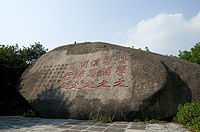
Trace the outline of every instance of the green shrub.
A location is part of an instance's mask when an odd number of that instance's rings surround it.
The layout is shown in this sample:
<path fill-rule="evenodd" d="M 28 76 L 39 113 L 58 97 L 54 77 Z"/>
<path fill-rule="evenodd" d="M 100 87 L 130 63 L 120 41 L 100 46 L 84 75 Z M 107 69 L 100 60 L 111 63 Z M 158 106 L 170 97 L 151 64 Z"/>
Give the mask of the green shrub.
<path fill-rule="evenodd" d="M 166 121 L 164 121 L 153 119 L 149 120 L 148 118 L 145 118 L 144 123 L 153 124 L 157 123 L 161 124 L 162 123 L 166 123 Z"/>
<path fill-rule="evenodd" d="M 35 111 L 31 110 L 26 111 L 28 112 L 24 112 L 23 116 L 26 117 L 36 117 L 37 116 Z"/>
<path fill-rule="evenodd" d="M 183 124 L 188 128 L 198 130 L 200 130 L 200 104 L 196 103 L 197 102 L 194 102 L 190 103 L 186 103 L 183 105 L 179 105 L 178 108 L 177 117 L 177 121 Z"/>
<path fill-rule="evenodd" d="M 134 119 L 133 122 L 141 122 L 141 120 L 139 119 Z"/>
<path fill-rule="evenodd" d="M 192 120 L 192 128 L 197 129 L 195 130 L 200 130 L 200 116 L 198 117 L 197 117 Z"/>
<path fill-rule="evenodd" d="M 94 112 L 90 113 L 90 115 L 89 119 L 91 120 L 98 121 L 105 123 L 109 123 L 113 122 L 115 116 L 109 113 L 103 114 L 98 113 L 100 112 Z"/>

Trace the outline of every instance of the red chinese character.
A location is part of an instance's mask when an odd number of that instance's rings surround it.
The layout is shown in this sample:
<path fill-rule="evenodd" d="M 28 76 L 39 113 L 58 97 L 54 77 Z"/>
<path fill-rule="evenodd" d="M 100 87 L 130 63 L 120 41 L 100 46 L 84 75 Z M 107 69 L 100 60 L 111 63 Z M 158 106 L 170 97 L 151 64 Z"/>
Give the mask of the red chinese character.
<path fill-rule="evenodd" d="M 66 83 L 63 83 L 60 87 L 60 89 L 65 91 L 66 90 L 68 89 L 64 87 L 68 86 L 67 85 Z"/>
<path fill-rule="evenodd" d="M 95 89 L 95 87 L 93 87 L 89 86 L 93 84 L 93 82 L 88 82 L 88 84 L 87 82 L 83 88 L 91 89 Z"/>
<path fill-rule="evenodd" d="M 105 65 L 109 65 L 111 63 L 112 59 L 111 57 L 108 57 L 104 59 L 104 63 Z"/>
<path fill-rule="evenodd" d="M 60 90 L 62 90 L 66 91 L 68 89 L 66 88 L 60 88 Z"/>
<path fill-rule="evenodd" d="M 86 67 L 84 68 L 86 68 L 88 64 L 89 61 L 87 61 L 89 60 L 85 61 L 80 64 L 80 68 Z"/>
<path fill-rule="evenodd" d="M 128 69 L 126 69 L 126 64 L 125 66 L 121 66 L 117 67 L 117 69 L 116 73 L 120 76 L 121 76 L 126 73 L 124 72 Z"/>
<path fill-rule="evenodd" d="M 128 55 L 122 55 L 117 58 L 118 63 L 126 63 L 126 62 L 128 59 Z"/>
<path fill-rule="evenodd" d="M 91 77 L 95 77 L 97 72 L 97 68 L 93 68 L 95 69 L 90 69 L 89 71 L 89 75 L 87 76 Z"/>
<path fill-rule="evenodd" d="M 110 76 L 112 67 L 107 67 L 109 68 L 103 68 L 101 71 L 101 76 Z"/>
<path fill-rule="evenodd" d="M 72 75 L 75 75 L 71 72 L 67 72 L 64 77 L 64 80 L 69 80 Z"/>
<path fill-rule="evenodd" d="M 74 70 L 75 68 L 75 66 L 76 62 L 74 62 L 70 64 L 69 67 L 70 70 Z"/>
<path fill-rule="evenodd" d="M 86 71 L 82 70 L 84 71 L 77 72 L 75 76 L 76 76 L 77 80 L 79 78 L 82 78 L 84 76 L 84 72 Z"/>
<path fill-rule="evenodd" d="M 120 80 L 118 81 L 115 82 L 115 85 L 112 86 L 115 87 L 120 87 L 127 88 L 129 86 L 125 86 L 121 84 L 126 81 L 124 80 Z"/>
<path fill-rule="evenodd" d="M 100 63 L 99 64 L 100 60 L 101 59 L 95 59 L 97 60 L 93 60 L 91 63 L 91 66 L 94 67 L 99 65 Z"/>
<path fill-rule="evenodd" d="M 97 87 L 98 88 L 110 88 L 110 86 L 108 86 L 104 85 L 108 83 L 108 81 L 104 81 L 103 79 L 102 83 L 101 81 Z"/>
<path fill-rule="evenodd" d="M 77 85 L 80 83 L 76 82 L 75 82 L 70 89 L 73 90 L 80 90 L 80 88 L 77 88 Z"/>

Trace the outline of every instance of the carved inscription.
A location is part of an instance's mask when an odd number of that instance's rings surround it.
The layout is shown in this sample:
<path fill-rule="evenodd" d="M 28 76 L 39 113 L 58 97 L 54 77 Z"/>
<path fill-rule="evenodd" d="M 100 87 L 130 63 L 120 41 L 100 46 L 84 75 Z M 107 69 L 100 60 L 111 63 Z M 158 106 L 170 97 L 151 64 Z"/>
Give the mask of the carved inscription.
<path fill-rule="evenodd" d="M 40 82 L 39 86 L 48 87 L 55 87 L 59 89 L 64 91 L 69 90 L 76 90 L 87 89 L 91 90 L 98 89 L 106 89 L 119 87 L 120 88 L 128 88 L 128 84 L 126 78 L 126 77 L 128 70 L 128 55 L 126 54 L 120 54 L 122 55 L 114 56 L 106 56 L 103 58 L 96 58 L 85 60 L 78 62 L 77 60 L 69 62 L 65 64 L 45 65 L 45 66 L 39 68 L 43 74 L 42 80 L 45 80 L 42 82 Z M 109 78 L 114 78 L 112 79 Z"/>

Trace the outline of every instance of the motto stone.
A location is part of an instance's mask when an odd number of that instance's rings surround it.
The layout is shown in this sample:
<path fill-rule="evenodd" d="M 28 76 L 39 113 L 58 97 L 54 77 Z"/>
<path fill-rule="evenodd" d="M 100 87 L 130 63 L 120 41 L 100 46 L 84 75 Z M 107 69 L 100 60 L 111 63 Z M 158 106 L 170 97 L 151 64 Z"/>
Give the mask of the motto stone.
<path fill-rule="evenodd" d="M 99 42 L 94 43 L 87 43 L 67 45 L 59 47 L 43 55 L 31 66 L 24 72 L 21 78 L 21 84 L 19 90 L 24 97 L 41 116 L 49 118 L 63 118 L 88 119 L 92 113 L 95 114 L 103 114 L 108 113 L 115 115 L 115 119 L 119 119 L 126 118 L 131 119 L 138 118 L 142 119 L 146 118 L 163 119 L 168 119 L 175 115 L 177 111 L 177 105 L 193 100 L 200 101 L 198 96 L 200 87 L 200 69 L 199 65 L 169 57 L 157 54 L 119 46 Z"/>

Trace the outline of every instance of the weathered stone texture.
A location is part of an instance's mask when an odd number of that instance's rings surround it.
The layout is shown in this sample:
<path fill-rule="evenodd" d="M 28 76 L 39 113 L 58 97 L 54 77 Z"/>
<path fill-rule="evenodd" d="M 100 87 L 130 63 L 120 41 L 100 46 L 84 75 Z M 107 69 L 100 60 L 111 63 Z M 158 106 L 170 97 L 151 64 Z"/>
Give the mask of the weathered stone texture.
<path fill-rule="evenodd" d="M 125 116 L 128 118 L 147 118 L 166 119 L 175 115 L 178 104 L 184 103 L 192 99 L 200 103 L 199 93 L 200 91 L 200 67 L 199 65 L 169 57 L 124 47 L 103 43 L 97 42 L 95 43 L 88 43 L 68 45 L 59 47 L 47 53 L 41 57 L 30 67 L 26 70 L 22 76 L 20 91 L 21 93 L 41 116 L 56 118 L 65 118 L 88 119 L 91 112 L 109 113 L 113 114 L 119 119 Z"/>

